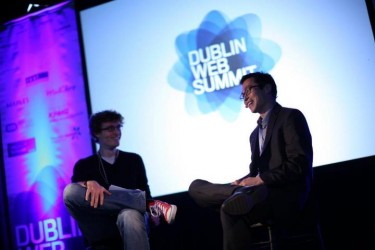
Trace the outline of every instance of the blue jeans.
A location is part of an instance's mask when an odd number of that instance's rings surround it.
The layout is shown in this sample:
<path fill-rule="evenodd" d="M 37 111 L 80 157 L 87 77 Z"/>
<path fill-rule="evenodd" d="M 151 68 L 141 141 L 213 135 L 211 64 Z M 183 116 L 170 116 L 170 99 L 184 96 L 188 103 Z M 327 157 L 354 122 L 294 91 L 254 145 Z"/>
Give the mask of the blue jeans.
<path fill-rule="evenodd" d="M 124 250 L 150 250 L 148 238 L 148 224 L 147 220 L 145 192 L 140 190 L 133 190 L 110 186 L 109 190 L 112 194 L 109 196 L 105 194 L 104 204 L 96 208 L 90 207 L 90 202 L 85 200 L 86 188 L 76 183 L 71 183 L 66 186 L 64 190 L 64 202 L 66 207 L 71 215 L 77 222 L 85 238 L 90 245 L 102 241 L 115 238 L 120 235 L 123 241 Z"/>

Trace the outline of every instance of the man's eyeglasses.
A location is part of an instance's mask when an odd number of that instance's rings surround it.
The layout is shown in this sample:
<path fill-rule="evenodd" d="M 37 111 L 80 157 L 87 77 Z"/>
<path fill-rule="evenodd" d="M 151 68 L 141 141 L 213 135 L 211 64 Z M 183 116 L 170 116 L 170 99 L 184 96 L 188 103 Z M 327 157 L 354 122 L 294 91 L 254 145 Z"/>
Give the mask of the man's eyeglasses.
<path fill-rule="evenodd" d="M 116 129 L 120 131 L 123 126 L 124 125 L 119 125 L 115 126 L 110 126 L 103 128 L 100 129 L 101 131 L 105 131 L 112 132 L 116 130 Z"/>
<path fill-rule="evenodd" d="M 258 87 L 259 87 L 259 85 L 255 85 L 253 86 L 249 86 L 244 90 L 246 91 L 241 93 L 240 98 L 241 100 L 245 99 L 246 96 L 250 93 L 251 93 L 253 88 Z"/>

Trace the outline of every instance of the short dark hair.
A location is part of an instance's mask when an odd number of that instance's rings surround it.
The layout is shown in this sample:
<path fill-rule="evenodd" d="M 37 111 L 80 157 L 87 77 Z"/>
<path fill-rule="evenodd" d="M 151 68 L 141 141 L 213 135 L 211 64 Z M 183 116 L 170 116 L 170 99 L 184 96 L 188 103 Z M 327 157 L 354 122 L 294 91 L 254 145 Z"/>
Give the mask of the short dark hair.
<path fill-rule="evenodd" d="M 275 82 L 273 78 L 270 74 L 262 72 L 253 72 L 255 73 L 250 73 L 246 75 L 245 75 L 241 78 L 240 83 L 241 85 L 248 79 L 252 78 L 254 82 L 258 84 L 259 85 L 261 89 L 267 84 L 270 84 L 271 86 L 271 92 L 274 98 L 276 99 L 277 95 L 277 87 Z"/>
<path fill-rule="evenodd" d="M 122 125 L 124 120 L 124 119 L 122 115 L 116 111 L 112 110 L 103 110 L 105 111 L 98 112 L 91 115 L 89 123 L 90 128 L 90 132 L 93 138 L 96 140 L 95 134 L 100 132 L 101 130 L 102 123 L 106 122 L 110 122 L 119 121 Z"/>

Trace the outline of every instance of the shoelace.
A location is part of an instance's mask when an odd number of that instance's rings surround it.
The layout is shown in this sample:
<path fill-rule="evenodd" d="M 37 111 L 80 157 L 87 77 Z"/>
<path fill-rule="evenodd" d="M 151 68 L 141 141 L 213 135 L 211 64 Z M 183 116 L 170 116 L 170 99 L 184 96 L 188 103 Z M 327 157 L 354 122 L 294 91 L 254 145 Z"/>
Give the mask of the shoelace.
<path fill-rule="evenodd" d="M 166 211 L 165 205 L 164 207 L 163 204 L 159 205 L 163 207 L 162 208 L 160 207 L 156 204 L 150 207 L 150 213 L 153 217 L 154 216 L 158 217 L 165 213 Z"/>
<path fill-rule="evenodd" d="M 155 205 L 154 205 L 150 207 L 150 214 L 155 217 L 159 217 L 161 212 L 160 210 L 161 210 L 160 208 Z"/>

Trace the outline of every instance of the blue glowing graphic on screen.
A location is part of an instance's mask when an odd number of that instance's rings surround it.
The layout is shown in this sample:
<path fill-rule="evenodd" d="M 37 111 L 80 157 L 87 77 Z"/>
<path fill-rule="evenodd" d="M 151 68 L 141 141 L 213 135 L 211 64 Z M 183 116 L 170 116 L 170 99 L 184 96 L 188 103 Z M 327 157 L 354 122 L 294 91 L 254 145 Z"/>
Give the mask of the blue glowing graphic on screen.
<path fill-rule="evenodd" d="M 204 114 L 219 111 L 223 117 L 228 120 L 233 120 L 238 116 L 242 107 L 242 103 L 239 99 L 240 88 L 239 83 L 242 76 L 255 71 L 261 71 L 268 72 L 274 67 L 281 55 L 281 50 L 277 43 L 261 38 L 261 20 L 256 14 L 249 14 L 243 15 L 231 21 L 222 13 L 218 11 L 211 11 L 206 16 L 197 29 L 179 35 L 176 39 L 176 48 L 179 60 L 174 66 L 169 78 L 169 84 L 178 90 L 186 92 L 186 111 L 191 114 L 199 113 Z M 178 80 L 179 76 L 184 80 Z"/>

